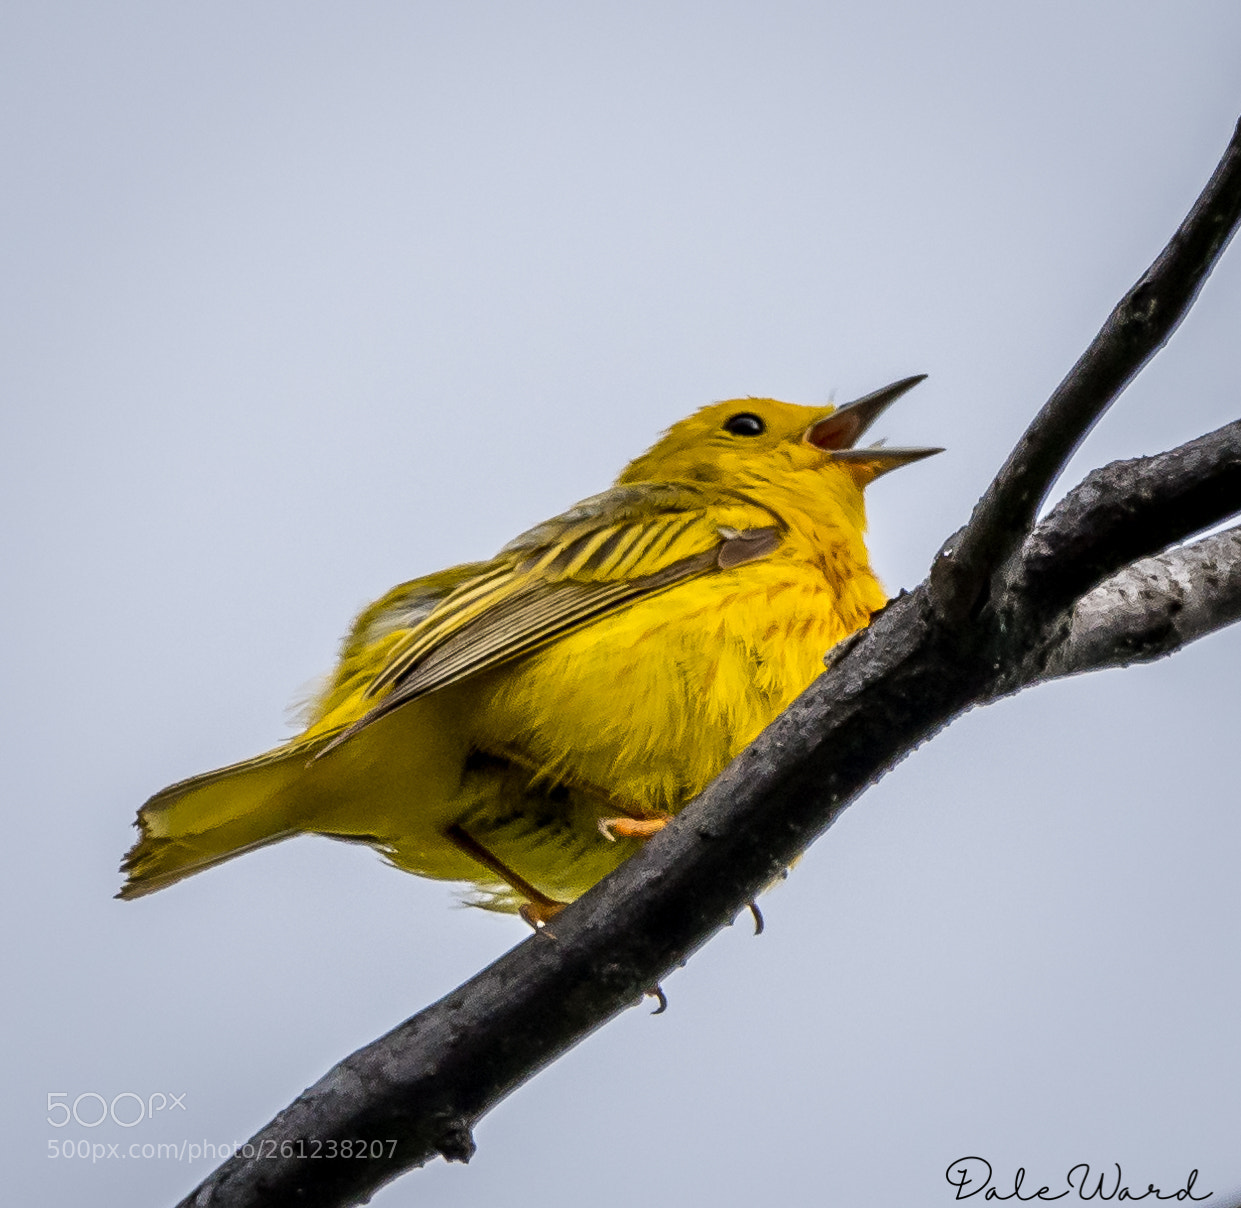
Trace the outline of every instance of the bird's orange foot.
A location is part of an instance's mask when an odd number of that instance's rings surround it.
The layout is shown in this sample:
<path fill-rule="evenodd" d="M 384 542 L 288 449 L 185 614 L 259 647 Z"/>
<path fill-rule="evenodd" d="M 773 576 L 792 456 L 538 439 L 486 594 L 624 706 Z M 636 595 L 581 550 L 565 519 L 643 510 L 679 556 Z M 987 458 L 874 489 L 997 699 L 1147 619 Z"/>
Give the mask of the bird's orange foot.
<path fill-rule="evenodd" d="M 520 916 L 533 928 L 537 931 L 543 928 L 554 918 L 565 909 L 567 903 L 562 903 L 546 898 L 538 900 L 530 900 L 524 903 L 519 909 Z"/>
<path fill-rule="evenodd" d="M 599 819 L 598 826 L 601 834 L 610 841 L 615 841 L 617 837 L 630 838 L 649 838 L 663 829 L 671 819 L 670 814 L 663 814 L 647 818 L 617 817 Z"/>

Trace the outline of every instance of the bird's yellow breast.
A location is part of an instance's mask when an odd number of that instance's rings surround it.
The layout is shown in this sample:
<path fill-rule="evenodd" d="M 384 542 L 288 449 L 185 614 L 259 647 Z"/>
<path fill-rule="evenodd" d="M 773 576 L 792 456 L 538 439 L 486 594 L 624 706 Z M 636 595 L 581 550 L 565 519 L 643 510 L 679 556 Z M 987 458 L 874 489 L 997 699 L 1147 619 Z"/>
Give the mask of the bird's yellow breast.
<path fill-rule="evenodd" d="M 820 549 L 813 560 L 799 555 L 795 545 L 782 556 L 679 585 L 568 636 L 497 675 L 477 723 L 474 740 L 480 747 L 514 756 L 548 782 L 569 784 L 639 813 L 676 810 L 698 792 L 823 670 L 823 655 L 834 644 L 864 624 L 887 598 L 866 564 L 824 566 Z"/>

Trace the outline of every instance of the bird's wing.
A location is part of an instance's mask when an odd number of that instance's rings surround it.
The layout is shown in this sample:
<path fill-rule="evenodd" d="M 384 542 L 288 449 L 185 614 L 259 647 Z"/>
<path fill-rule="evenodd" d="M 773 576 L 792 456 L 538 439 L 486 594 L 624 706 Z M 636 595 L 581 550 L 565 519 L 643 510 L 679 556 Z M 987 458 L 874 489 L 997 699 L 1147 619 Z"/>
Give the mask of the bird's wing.
<path fill-rule="evenodd" d="M 406 611 L 412 623 L 396 640 L 383 601 L 368 622 L 386 637 L 385 659 L 364 690 L 375 705 L 337 737 L 338 743 L 402 704 L 533 651 L 605 615 L 693 577 L 729 569 L 772 553 L 780 543 L 782 527 L 776 515 L 748 498 L 690 484 L 638 483 L 617 487 L 589 499 L 515 539 L 492 561 L 456 571 L 450 587 L 424 614 Z M 437 588 L 449 585 L 446 576 L 435 576 Z M 389 598 L 399 606 L 399 589 Z"/>

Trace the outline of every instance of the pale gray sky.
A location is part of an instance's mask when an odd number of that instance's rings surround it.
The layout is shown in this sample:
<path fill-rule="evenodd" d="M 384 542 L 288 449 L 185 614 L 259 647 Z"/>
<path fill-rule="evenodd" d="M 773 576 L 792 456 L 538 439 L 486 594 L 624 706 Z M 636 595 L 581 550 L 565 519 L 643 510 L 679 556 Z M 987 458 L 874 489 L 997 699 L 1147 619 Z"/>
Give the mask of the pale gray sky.
<path fill-rule="evenodd" d="M 600 488 L 664 426 L 708 400 L 754 393 L 808 402 L 848 398 L 915 371 L 932 375 L 883 422 L 893 442 L 948 445 L 948 454 L 886 479 L 872 491 L 873 557 L 890 589 L 918 582 L 938 542 L 960 523 L 1023 425 L 1180 220 L 1241 116 L 1241 7 L 1234 2 L 455 4 L 9 4 L 0 15 L 1 224 L 5 688 L 5 1182 L 23 1204 L 167 1205 L 192 1188 L 210 1161 L 49 1159 L 48 1144 L 242 1141 L 339 1058 L 442 994 L 525 935 L 520 922 L 456 908 L 454 890 L 388 870 L 370 851 L 304 839 L 254 854 L 135 904 L 111 900 L 135 807 L 168 781 L 255 753 L 286 735 L 285 709 L 330 663 L 351 614 L 394 582 L 489 553 L 527 525 Z M 766 935 L 735 927 L 668 981 L 669 1013 L 629 1012 L 514 1096 L 482 1124 L 471 1166 L 430 1166 L 380 1193 L 376 1205 L 867 1204 L 951 1204 L 947 1165 L 968 1153 L 1048 1183 L 1082 1160 L 1175 1190 L 1196 1166 L 1199 1191 L 1241 1189 L 1236 746 L 1241 633 L 1234 629 L 1158 666 L 1056 685 L 965 717 L 871 791 L 764 902 Z M 1241 396 L 1241 258 L 1234 247 L 1171 344 L 1093 435 L 1072 469 L 1164 448 L 1237 417 Z M 47 1094 L 64 1092 L 86 1119 L 120 1093 L 184 1095 L 184 1105 L 130 1128 L 48 1124 Z"/>

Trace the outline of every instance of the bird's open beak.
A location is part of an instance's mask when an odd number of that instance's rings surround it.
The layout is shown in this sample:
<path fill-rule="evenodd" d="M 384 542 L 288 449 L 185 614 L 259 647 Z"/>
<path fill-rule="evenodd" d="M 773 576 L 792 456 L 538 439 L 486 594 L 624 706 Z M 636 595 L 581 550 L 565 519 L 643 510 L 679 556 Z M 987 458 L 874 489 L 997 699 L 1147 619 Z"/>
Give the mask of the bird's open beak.
<path fill-rule="evenodd" d="M 926 375 L 915 375 L 899 381 L 840 407 L 810 427 L 804 437 L 807 442 L 832 454 L 832 461 L 852 464 L 869 481 L 891 470 L 943 451 L 939 448 L 891 448 L 880 445 L 859 449 L 855 447 L 857 441 L 890 405 L 924 379 Z"/>

